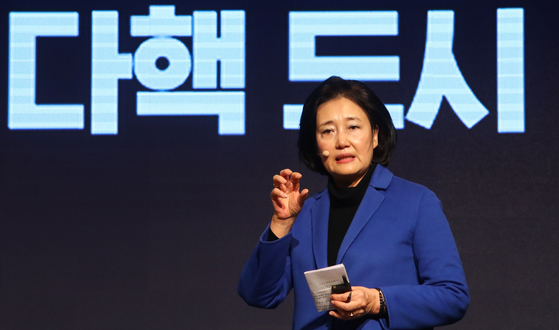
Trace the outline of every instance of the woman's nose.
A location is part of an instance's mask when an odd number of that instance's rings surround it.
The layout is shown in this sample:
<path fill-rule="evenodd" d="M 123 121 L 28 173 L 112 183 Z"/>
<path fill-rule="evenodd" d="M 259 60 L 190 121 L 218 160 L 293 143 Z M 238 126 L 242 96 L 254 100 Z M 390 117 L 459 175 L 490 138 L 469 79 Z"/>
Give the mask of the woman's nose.
<path fill-rule="evenodd" d="M 346 133 L 342 131 L 339 131 L 338 135 L 337 133 L 336 148 L 341 149 L 343 149 L 349 146 L 349 144 Z"/>

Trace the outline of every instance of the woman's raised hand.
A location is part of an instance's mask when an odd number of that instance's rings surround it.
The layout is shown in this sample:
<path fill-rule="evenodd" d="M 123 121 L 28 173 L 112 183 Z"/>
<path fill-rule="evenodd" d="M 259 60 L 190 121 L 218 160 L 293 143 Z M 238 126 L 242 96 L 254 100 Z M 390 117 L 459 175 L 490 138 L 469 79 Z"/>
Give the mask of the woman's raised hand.
<path fill-rule="evenodd" d="M 271 198 L 274 209 L 274 213 L 270 227 L 274 234 L 279 238 L 280 238 L 287 234 L 291 228 L 297 216 L 300 212 L 305 201 L 308 196 L 308 189 L 305 189 L 300 192 L 299 180 L 301 179 L 302 175 L 297 172 L 293 172 L 289 169 L 285 169 L 273 177 L 274 188 L 271 193 Z"/>

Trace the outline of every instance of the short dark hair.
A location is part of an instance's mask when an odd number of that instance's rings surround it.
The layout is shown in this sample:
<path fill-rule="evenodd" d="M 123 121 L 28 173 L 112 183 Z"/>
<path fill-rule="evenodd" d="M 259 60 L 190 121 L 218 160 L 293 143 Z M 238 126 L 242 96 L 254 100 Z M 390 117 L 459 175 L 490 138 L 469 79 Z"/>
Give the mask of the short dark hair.
<path fill-rule="evenodd" d="M 388 165 L 393 151 L 396 145 L 397 134 L 390 115 L 385 106 L 369 87 L 363 83 L 355 80 L 346 80 L 336 76 L 332 76 L 320 84 L 309 96 L 305 102 L 301 116 L 298 143 L 299 153 L 299 157 L 309 169 L 324 174 L 328 174 L 322 163 L 318 150 L 316 139 L 316 125 L 317 111 L 320 106 L 326 102 L 344 97 L 356 103 L 367 115 L 373 130 L 378 126 L 378 145 L 374 150 L 372 162 L 380 164 L 385 166 Z"/>

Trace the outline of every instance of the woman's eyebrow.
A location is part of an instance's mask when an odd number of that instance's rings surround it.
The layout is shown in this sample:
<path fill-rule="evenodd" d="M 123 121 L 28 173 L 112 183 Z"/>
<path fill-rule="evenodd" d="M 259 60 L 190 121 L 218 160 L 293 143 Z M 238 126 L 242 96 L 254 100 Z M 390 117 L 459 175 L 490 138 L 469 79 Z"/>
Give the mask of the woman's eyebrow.
<path fill-rule="evenodd" d="M 330 124 L 333 124 L 333 120 L 328 120 L 326 121 L 321 123 L 316 126 L 319 127 Z"/>
<path fill-rule="evenodd" d="M 344 117 L 345 122 L 346 121 L 349 121 L 353 120 L 362 121 L 361 118 L 354 116 L 347 116 L 349 117 Z M 334 124 L 334 121 L 332 120 L 328 120 L 316 125 L 319 127 L 330 124 Z"/>

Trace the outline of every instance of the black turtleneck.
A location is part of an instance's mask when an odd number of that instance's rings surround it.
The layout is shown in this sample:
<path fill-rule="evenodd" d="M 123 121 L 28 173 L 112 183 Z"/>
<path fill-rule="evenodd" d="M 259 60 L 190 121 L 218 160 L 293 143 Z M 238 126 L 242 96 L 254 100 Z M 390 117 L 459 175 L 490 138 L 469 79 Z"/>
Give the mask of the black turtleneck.
<path fill-rule="evenodd" d="M 327 254 L 328 266 L 335 265 L 339 250 L 343 240 L 359 206 L 370 182 L 373 173 L 375 168 L 376 164 L 372 164 L 367 172 L 357 186 L 348 188 L 337 188 L 332 178 L 329 179 L 328 186 L 328 191 L 330 198 L 330 205 L 328 229 L 328 243 Z"/>
<path fill-rule="evenodd" d="M 344 238 L 369 184 L 376 165 L 377 164 L 371 164 L 370 168 L 363 178 L 356 187 L 344 188 L 336 188 L 332 178 L 329 179 L 328 186 L 328 191 L 330 199 L 330 208 L 329 212 L 327 258 L 329 266 L 335 265 L 339 249 Z M 279 238 L 270 230 L 268 232 L 268 241 L 274 241 Z"/>

